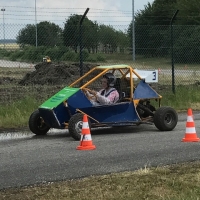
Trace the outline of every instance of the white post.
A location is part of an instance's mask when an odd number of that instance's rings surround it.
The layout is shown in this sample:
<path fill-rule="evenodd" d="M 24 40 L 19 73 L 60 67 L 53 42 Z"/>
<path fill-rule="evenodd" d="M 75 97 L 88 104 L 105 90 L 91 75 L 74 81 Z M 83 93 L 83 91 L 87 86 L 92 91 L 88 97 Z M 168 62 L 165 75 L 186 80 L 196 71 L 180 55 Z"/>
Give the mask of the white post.
<path fill-rule="evenodd" d="M 133 61 L 135 61 L 135 25 L 134 10 L 134 0 L 132 0 L 132 47 Z"/>
<path fill-rule="evenodd" d="M 37 37 L 37 18 L 36 5 L 36 0 L 35 1 L 35 20 L 36 34 L 36 49 L 38 45 L 37 42 L 38 44 Z"/>
<path fill-rule="evenodd" d="M 3 31 L 4 45 L 4 50 L 5 48 L 5 28 L 4 15 L 5 9 L 3 7 L 1 10 L 3 13 Z"/>

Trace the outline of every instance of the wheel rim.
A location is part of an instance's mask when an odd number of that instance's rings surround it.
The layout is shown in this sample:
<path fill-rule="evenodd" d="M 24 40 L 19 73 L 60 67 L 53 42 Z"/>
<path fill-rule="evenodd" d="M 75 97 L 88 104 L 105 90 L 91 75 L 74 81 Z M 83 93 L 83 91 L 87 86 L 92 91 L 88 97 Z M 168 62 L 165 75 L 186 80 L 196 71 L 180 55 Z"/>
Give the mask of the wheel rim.
<path fill-rule="evenodd" d="M 166 124 L 170 124 L 174 121 L 174 117 L 171 113 L 167 113 L 164 120 L 165 120 Z"/>
<path fill-rule="evenodd" d="M 43 117 L 39 117 L 37 120 L 37 125 L 38 129 L 43 130 L 47 127 L 46 124 L 45 124 L 43 119 L 41 118 Z"/>
<path fill-rule="evenodd" d="M 82 121 L 78 121 L 75 125 L 75 129 L 77 133 L 81 135 L 82 128 L 83 122 Z"/>

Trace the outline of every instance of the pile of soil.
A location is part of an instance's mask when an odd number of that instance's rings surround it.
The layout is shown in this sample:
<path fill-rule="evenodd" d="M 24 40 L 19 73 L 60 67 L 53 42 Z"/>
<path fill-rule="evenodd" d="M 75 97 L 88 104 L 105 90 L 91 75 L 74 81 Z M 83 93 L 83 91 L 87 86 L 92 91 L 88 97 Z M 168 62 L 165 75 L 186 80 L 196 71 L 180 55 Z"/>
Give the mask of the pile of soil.
<path fill-rule="evenodd" d="M 28 72 L 19 83 L 21 85 L 37 85 L 35 84 L 42 85 L 66 85 L 70 84 L 78 78 L 80 77 L 80 65 L 79 63 L 67 64 L 59 64 L 47 63 L 43 62 L 36 65 L 35 66 L 35 70 L 32 72 Z M 87 72 L 92 68 L 99 65 L 95 64 L 83 64 L 83 74 Z"/>

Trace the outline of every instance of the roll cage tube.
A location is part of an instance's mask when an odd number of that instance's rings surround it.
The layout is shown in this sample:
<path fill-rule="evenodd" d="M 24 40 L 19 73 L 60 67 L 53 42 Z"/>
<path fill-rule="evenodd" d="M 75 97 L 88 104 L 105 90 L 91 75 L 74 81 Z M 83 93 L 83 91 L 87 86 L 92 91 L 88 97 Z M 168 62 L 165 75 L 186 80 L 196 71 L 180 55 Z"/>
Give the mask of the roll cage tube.
<path fill-rule="evenodd" d="M 125 67 L 120 68 L 120 66 L 116 68 L 115 67 L 111 68 L 101 68 L 95 67 L 88 72 L 77 80 L 70 85 L 69 86 L 69 87 L 73 87 L 74 85 L 78 83 L 90 74 L 96 70 L 104 70 L 101 72 L 96 76 L 80 87 L 80 89 L 82 89 L 86 87 L 93 82 L 106 73 L 107 71 L 112 70 L 112 72 L 113 74 L 116 70 L 119 71 L 122 75 L 121 79 L 122 78 L 126 78 L 126 76 L 129 72 L 130 74 L 130 101 L 133 101 L 134 84 L 133 78 L 133 74 L 135 74 L 141 81 L 142 79 L 138 73 L 136 73 L 132 67 L 128 66 L 124 68 Z M 122 71 L 122 69 L 127 69 L 127 71 L 125 72 Z"/>
<path fill-rule="evenodd" d="M 81 88 L 81 89 L 86 87 L 90 84 L 96 80 L 108 71 L 111 69 L 107 69 L 105 70 L 104 70 L 95 77 L 79 88 Z"/>

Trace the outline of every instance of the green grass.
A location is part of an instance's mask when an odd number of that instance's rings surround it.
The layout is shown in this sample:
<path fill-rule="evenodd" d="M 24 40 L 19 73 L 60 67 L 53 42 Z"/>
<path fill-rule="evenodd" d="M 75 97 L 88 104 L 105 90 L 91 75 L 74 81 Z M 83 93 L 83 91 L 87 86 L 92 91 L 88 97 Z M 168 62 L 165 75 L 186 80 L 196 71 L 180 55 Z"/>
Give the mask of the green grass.
<path fill-rule="evenodd" d="M 32 187 L 28 187 L 12 189 L 8 189 L 4 191 L 0 191 L 0 199 L 11 200 L 13 199 L 18 200 L 23 200 L 27 199 L 32 200 L 53 200 L 57 199 L 62 200 L 111 200 L 138 200 L 142 199 L 151 200 L 195 200 L 199 199 L 200 193 L 200 162 L 195 162 L 193 163 L 187 163 L 162 167 L 147 168 L 145 167 L 133 172 L 126 172 L 100 176 L 92 176 L 78 180 L 66 181 L 54 183 L 49 183 Z"/>
<path fill-rule="evenodd" d="M 160 93 L 163 97 L 162 101 L 162 105 L 165 105 L 170 106 L 176 109 L 177 110 L 186 110 L 190 107 L 194 110 L 200 110 L 200 98 L 199 87 L 197 86 L 178 86 L 176 87 L 175 88 L 175 94 L 172 93 L 172 89 L 170 88 L 167 90 L 161 91 Z"/>
<path fill-rule="evenodd" d="M 12 128 L 27 127 L 29 118 L 31 113 L 38 108 L 39 104 L 40 105 L 51 96 L 56 93 L 56 89 L 54 87 L 54 92 L 48 93 L 49 89 L 44 87 L 42 92 L 40 88 L 37 92 L 37 87 L 33 88 L 21 87 L 18 91 L 23 90 L 23 94 L 26 97 L 22 97 L 17 100 L 12 96 L 9 102 L 0 104 L 0 128 Z M 157 92 L 163 97 L 161 103 L 162 106 L 170 106 L 174 108 L 178 111 L 185 111 L 189 108 L 192 108 L 194 110 L 200 110 L 200 95 L 198 86 L 186 86 L 182 85 L 184 86 L 179 86 L 175 87 L 176 94 L 172 94 L 172 88 L 168 86 L 162 86 L 163 89 Z M 152 101 L 153 106 L 158 106 L 158 102 Z M 41 94 L 37 94 L 39 90 Z M 57 91 L 61 90 L 58 87 Z"/>
<path fill-rule="evenodd" d="M 31 113 L 38 107 L 38 103 L 40 103 L 33 97 L 29 97 L 31 96 L 23 98 L 20 100 L 11 102 L 7 104 L 0 105 L 0 128 L 15 128 L 26 127 L 28 124 L 28 120 L 30 116 Z"/>

